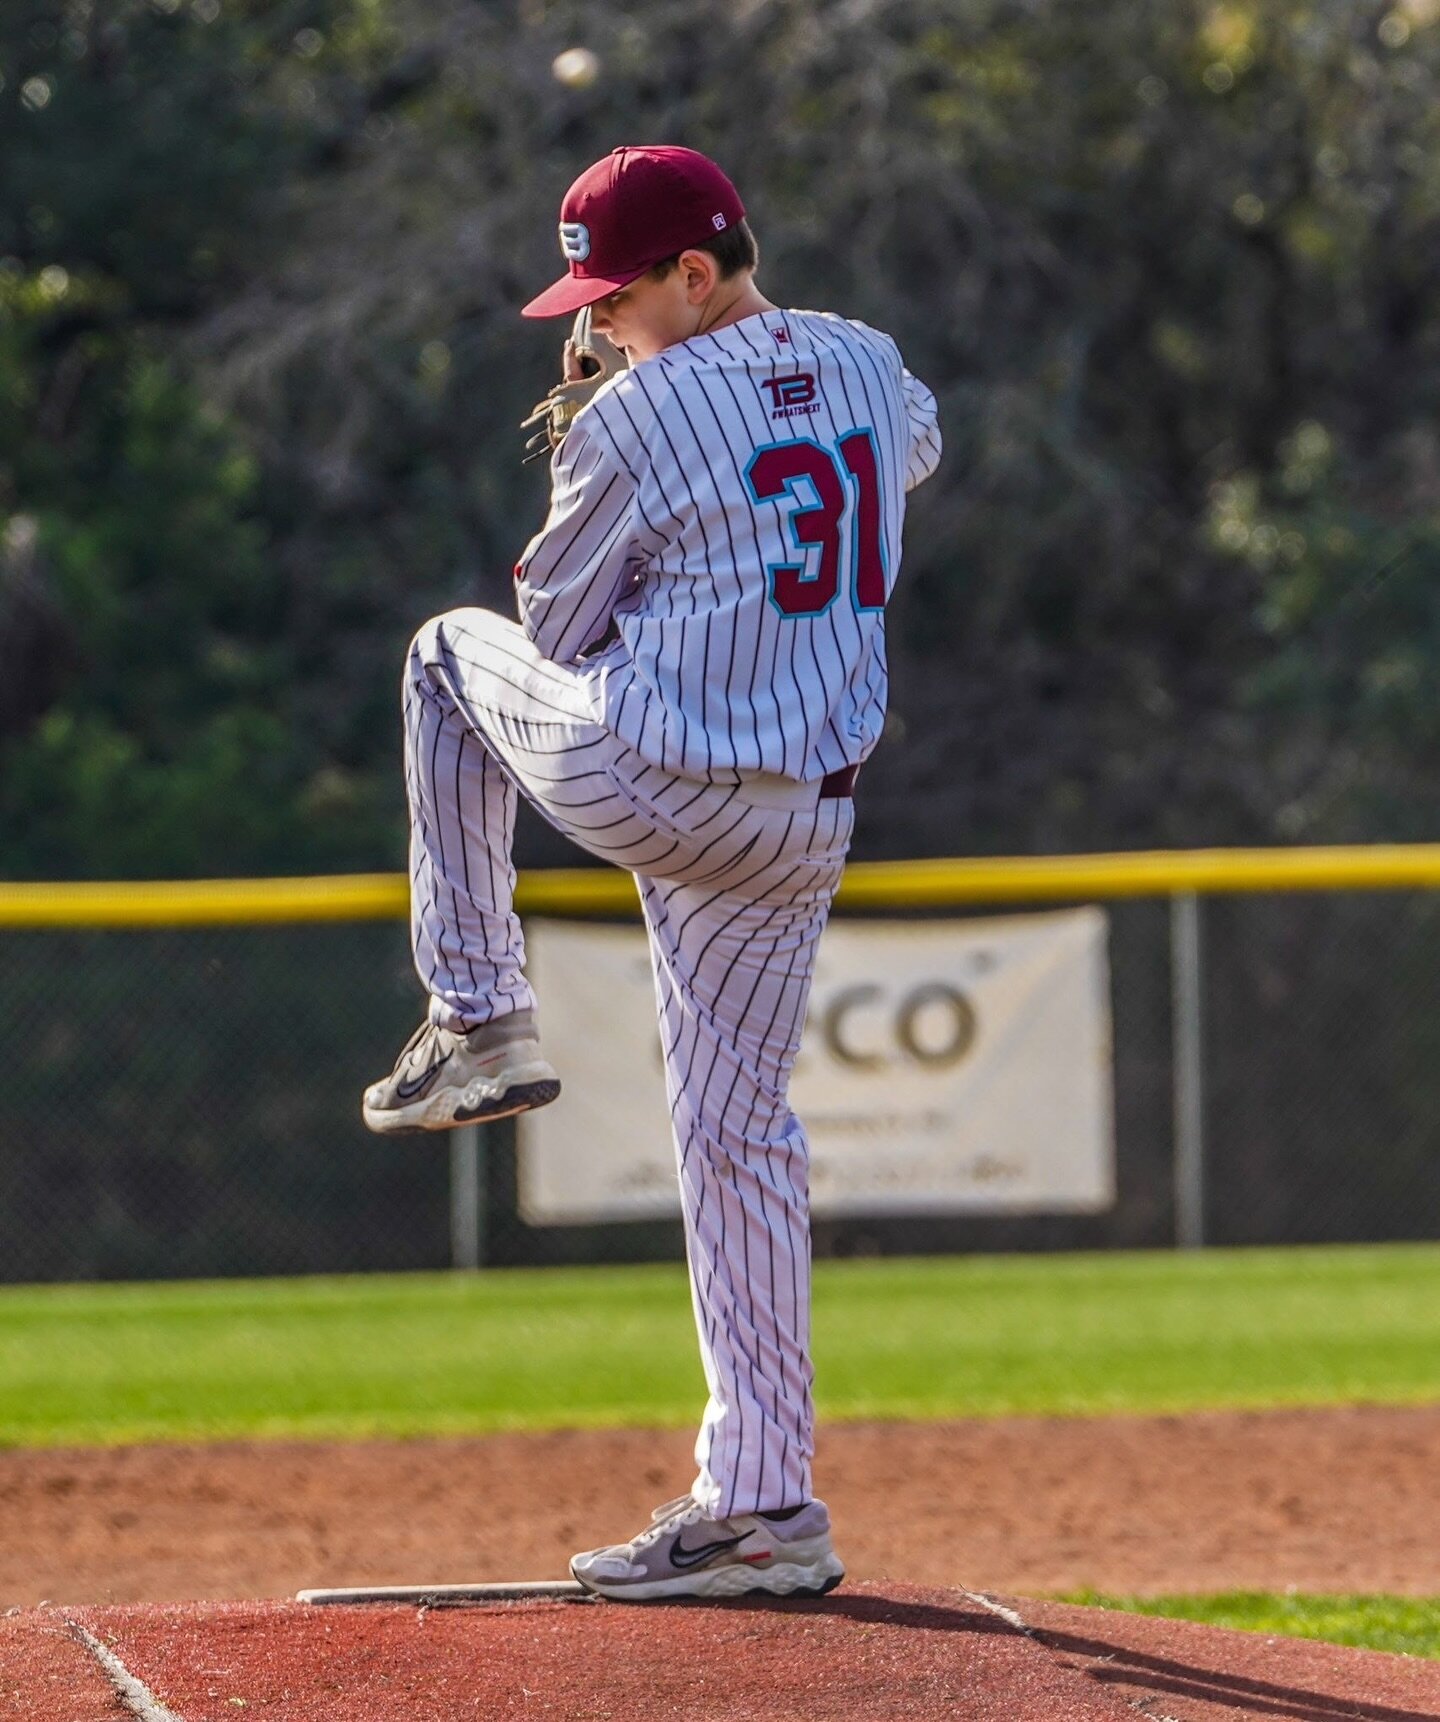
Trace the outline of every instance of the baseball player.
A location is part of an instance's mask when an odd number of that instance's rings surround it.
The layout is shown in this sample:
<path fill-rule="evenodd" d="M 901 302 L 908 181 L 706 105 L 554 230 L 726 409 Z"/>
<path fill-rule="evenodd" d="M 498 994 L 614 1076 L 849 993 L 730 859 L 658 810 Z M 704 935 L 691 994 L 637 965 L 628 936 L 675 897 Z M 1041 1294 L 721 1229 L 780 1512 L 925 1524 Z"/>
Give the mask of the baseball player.
<path fill-rule="evenodd" d="M 941 453 L 934 400 L 883 333 L 831 314 L 777 309 L 755 285 L 756 248 L 735 186 L 704 155 L 670 146 L 619 148 L 583 173 L 564 198 L 559 236 L 568 272 L 523 309 L 528 317 L 590 315 L 627 366 L 585 388 L 576 346 L 567 344 L 567 381 L 541 409 L 555 440 L 550 514 L 515 566 L 519 624 L 476 607 L 430 620 L 413 641 L 403 681 L 415 961 L 430 996 L 429 1014 L 388 1077 L 365 1091 L 364 1120 L 376 1131 L 436 1130 L 549 1103 L 561 1084 L 541 1050 L 513 895 L 512 836 L 517 790 L 585 849 L 634 873 L 649 935 L 698 1335 L 708 1389 L 692 1488 L 628 1541 L 574 1556 L 570 1570 L 589 1591 L 622 1599 L 825 1593 L 842 1579 L 825 1505 L 814 1498 L 807 1136 L 786 1100 L 817 949 L 852 834 L 856 771 L 880 738 L 887 697 L 884 609 L 899 568 L 905 493 L 932 472 Z"/>

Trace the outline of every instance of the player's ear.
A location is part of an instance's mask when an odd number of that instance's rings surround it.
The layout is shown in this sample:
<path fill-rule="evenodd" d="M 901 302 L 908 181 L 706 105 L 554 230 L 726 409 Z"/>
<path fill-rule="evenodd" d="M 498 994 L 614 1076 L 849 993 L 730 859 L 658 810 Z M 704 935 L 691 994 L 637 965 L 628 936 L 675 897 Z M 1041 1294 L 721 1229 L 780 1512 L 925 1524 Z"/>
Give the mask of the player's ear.
<path fill-rule="evenodd" d="M 716 260 L 710 253 L 696 249 L 683 252 L 677 260 L 688 299 L 691 304 L 698 304 L 709 296 L 719 280 L 719 266 Z"/>

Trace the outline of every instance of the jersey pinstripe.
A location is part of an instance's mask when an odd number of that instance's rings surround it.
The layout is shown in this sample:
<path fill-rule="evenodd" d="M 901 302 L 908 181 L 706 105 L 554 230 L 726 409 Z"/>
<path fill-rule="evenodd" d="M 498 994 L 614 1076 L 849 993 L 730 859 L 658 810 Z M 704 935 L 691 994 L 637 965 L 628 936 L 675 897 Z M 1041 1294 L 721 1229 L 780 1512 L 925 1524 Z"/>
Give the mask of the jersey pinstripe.
<path fill-rule="evenodd" d="M 610 380 L 584 409 L 555 457 L 550 515 L 516 566 L 517 593 L 524 630 L 546 658 L 583 665 L 596 717 L 647 762 L 699 780 L 763 771 L 807 782 L 864 760 L 879 739 L 888 694 L 882 609 L 899 573 L 905 494 L 934 470 L 941 448 L 933 395 L 904 368 L 893 340 L 865 325 L 828 314 L 786 310 L 763 313 L 668 349 Z"/>

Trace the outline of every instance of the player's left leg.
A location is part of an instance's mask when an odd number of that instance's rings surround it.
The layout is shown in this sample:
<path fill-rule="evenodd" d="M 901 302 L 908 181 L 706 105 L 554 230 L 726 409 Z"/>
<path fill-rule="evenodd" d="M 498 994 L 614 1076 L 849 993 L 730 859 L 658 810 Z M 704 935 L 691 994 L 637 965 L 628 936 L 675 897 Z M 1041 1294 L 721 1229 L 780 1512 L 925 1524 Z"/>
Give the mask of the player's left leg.
<path fill-rule="evenodd" d="M 853 817 L 849 801 L 823 801 L 806 813 L 755 815 L 743 850 L 721 877 L 703 883 L 644 878 L 640 882 L 653 959 L 697 1329 L 709 1394 L 696 1448 L 699 1473 L 690 1496 L 632 1541 L 577 1556 L 571 1571 L 591 1588 L 616 1598 L 824 1591 L 844 1574 L 830 1542 L 828 1513 L 812 1496 L 814 1436 L 810 1347 L 810 1240 L 807 1139 L 787 1100 L 789 1079 L 799 1044 L 818 942 L 840 874 Z"/>

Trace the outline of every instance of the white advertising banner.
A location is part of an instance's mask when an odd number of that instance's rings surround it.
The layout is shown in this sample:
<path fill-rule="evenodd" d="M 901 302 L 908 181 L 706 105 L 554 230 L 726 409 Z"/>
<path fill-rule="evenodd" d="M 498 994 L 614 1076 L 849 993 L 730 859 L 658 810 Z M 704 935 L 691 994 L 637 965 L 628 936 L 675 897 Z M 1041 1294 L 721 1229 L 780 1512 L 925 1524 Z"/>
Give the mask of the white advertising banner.
<path fill-rule="evenodd" d="M 996 919 L 937 922 L 832 921 L 821 942 L 801 1055 L 792 1080 L 791 1100 L 810 1138 L 812 1207 L 817 1216 L 1098 1211 L 1114 1201 L 1113 1086 L 1105 914 L 1090 908 Z M 531 1225 L 669 1217 L 678 1214 L 678 1188 L 659 1053 L 653 984 L 643 930 L 540 921 L 527 926 L 528 968 L 540 1000 L 543 1042 L 565 1085 L 559 1101 L 520 1119 L 520 1207 Z"/>

